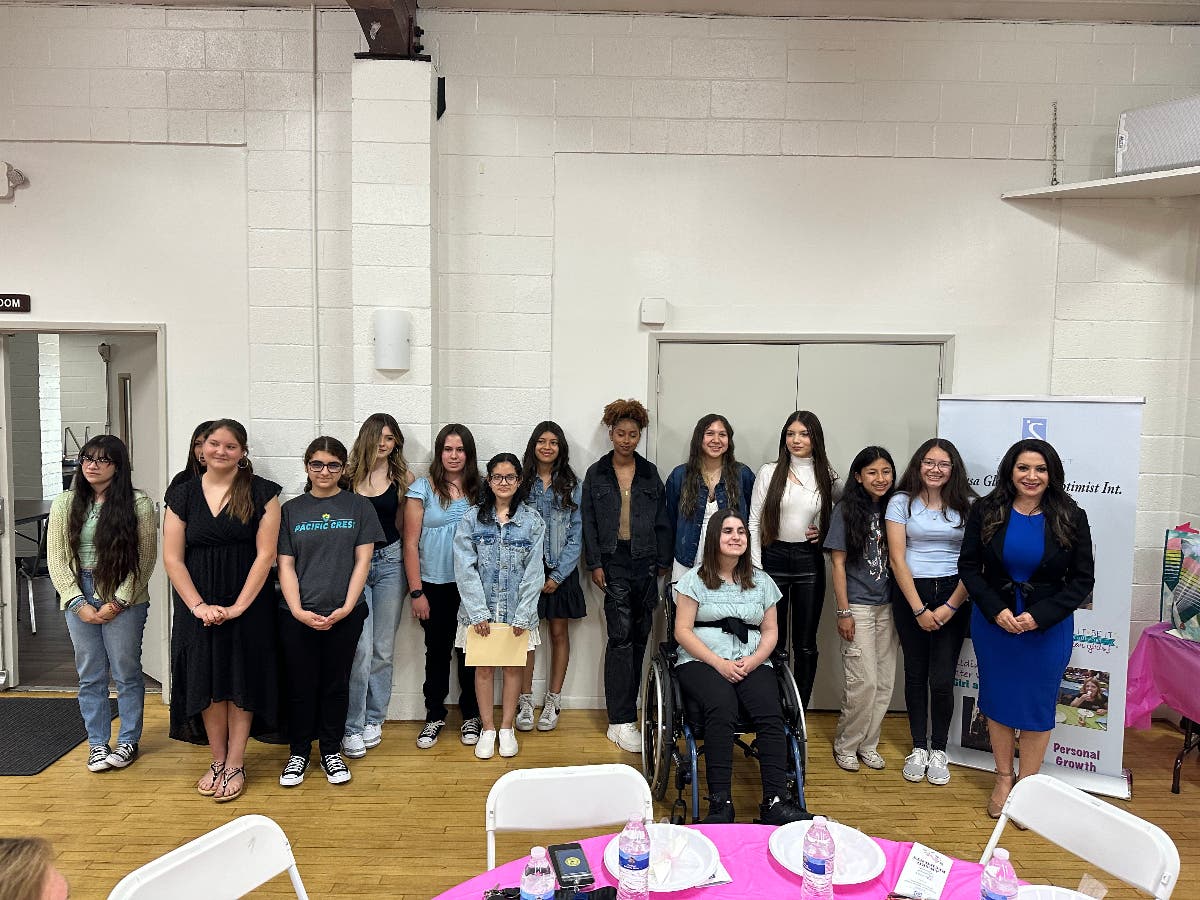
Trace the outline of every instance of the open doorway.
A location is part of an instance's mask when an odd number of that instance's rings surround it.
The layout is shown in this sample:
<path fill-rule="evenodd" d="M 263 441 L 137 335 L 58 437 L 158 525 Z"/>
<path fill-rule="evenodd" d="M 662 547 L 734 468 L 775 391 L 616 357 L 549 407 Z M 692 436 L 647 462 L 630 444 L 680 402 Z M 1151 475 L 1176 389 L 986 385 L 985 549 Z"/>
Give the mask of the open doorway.
<path fill-rule="evenodd" d="M 5 430 L 3 472 L 7 527 L 3 537 L 5 594 L 15 602 L 5 604 L 0 661 L 8 685 L 25 689 L 75 690 L 78 684 L 73 649 L 46 564 L 48 519 L 51 501 L 70 483 L 77 470 L 80 447 L 100 432 L 121 436 L 131 451 L 133 484 L 159 502 L 165 482 L 160 330 L 153 327 L 136 331 L 70 330 L 10 332 L 0 342 L 0 362 L 6 387 L 0 407 L 0 424 Z M 151 608 L 143 639 L 143 664 L 149 691 L 163 691 L 168 657 L 166 580 L 157 566 L 150 584 Z"/>

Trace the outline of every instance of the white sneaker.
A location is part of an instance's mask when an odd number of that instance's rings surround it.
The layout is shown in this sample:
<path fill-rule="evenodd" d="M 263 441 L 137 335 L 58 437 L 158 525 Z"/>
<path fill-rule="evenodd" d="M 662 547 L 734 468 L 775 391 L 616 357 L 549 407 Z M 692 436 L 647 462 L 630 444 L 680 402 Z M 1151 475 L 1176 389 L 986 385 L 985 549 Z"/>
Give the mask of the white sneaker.
<path fill-rule="evenodd" d="M 474 754 L 479 759 L 490 759 L 494 754 L 497 735 L 496 730 L 482 730 L 474 747 Z"/>
<path fill-rule="evenodd" d="M 502 729 L 498 731 L 499 753 L 501 757 L 509 758 L 517 755 L 519 748 L 514 729 Z"/>
<path fill-rule="evenodd" d="M 929 752 L 923 748 L 914 748 L 910 755 L 906 757 L 902 773 L 906 780 L 912 782 L 919 782 L 924 779 L 929 762 Z"/>
<path fill-rule="evenodd" d="M 609 724 L 607 731 L 607 737 L 622 749 L 632 753 L 642 753 L 642 737 L 641 732 L 636 722 L 628 722 L 617 724 Z"/>
<path fill-rule="evenodd" d="M 547 693 L 545 700 L 545 704 L 536 726 L 538 731 L 550 731 L 556 728 L 561 710 L 561 702 L 559 694 Z"/>
<path fill-rule="evenodd" d="M 841 769 L 851 772 L 856 772 L 860 770 L 860 766 L 858 758 L 853 755 L 839 754 L 835 752 L 834 757 L 836 763 Z"/>
<path fill-rule="evenodd" d="M 382 726 L 379 724 L 367 724 L 364 729 L 362 736 L 364 742 L 364 746 L 368 749 L 372 749 L 380 744 L 382 740 Z"/>
<path fill-rule="evenodd" d="M 534 726 L 534 708 L 531 694 L 519 694 L 515 723 L 516 729 L 523 732 L 528 732 L 533 730 Z"/>
<path fill-rule="evenodd" d="M 875 750 L 859 750 L 858 755 L 863 764 L 872 769 L 877 770 L 883 770 L 886 766 L 886 760 Z"/>
<path fill-rule="evenodd" d="M 930 755 L 926 774 L 926 778 L 929 783 L 935 785 L 946 785 L 950 779 L 950 774 L 947 757 L 944 751 L 933 751 Z"/>
<path fill-rule="evenodd" d="M 342 750 L 346 757 L 353 759 L 357 759 L 365 757 L 367 751 L 365 744 L 363 734 L 354 734 L 352 735 L 345 735 L 342 742 Z"/>

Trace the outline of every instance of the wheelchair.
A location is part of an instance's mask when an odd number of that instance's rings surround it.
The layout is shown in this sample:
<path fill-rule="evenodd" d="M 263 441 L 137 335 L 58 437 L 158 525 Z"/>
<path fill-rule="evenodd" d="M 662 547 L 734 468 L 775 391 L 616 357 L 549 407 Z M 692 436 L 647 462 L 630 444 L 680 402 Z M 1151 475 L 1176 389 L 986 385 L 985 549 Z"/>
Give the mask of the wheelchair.
<path fill-rule="evenodd" d="M 650 662 L 642 687 L 642 771 L 656 800 L 664 800 L 670 784 L 672 766 L 677 796 L 672 805 L 671 822 L 682 825 L 688 817 L 688 806 L 683 793 L 690 788 L 692 824 L 700 821 L 699 759 L 703 752 L 703 722 L 699 708 L 685 699 L 674 670 L 678 647 L 674 639 L 675 608 L 672 583 L 664 586 L 663 607 L 667 636 L 659 645 Z M 806 730 L 803 708 L 787 650 L 776 649 L 770 660 L 777 678 L 785 728 L 788 798 L 804 807 L 804 778 L 806 770 Z M 743 736 L 753 732 L 753 725 L 745 711 L 740 709 L 739 721 L 735 725 L 735 748 L 740 748 L 746 757 L 758 758 L 757 737 L 747 742 Z"/>

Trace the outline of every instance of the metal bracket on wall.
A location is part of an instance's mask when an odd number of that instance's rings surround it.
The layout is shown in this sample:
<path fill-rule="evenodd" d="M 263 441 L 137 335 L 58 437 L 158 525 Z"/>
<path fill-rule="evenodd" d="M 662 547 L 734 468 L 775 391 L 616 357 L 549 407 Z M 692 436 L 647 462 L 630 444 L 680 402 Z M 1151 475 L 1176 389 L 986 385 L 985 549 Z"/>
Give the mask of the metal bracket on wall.
<path fill-rule="evenodd" d="M 420 40 L 424 30 L 415 24 L 417 0 L 347 0 L 349 7 L 355 12 L 368 44 L 369 52 L 356 54 L 356 58 L 371 59 L 401 59 L 429 61 L 430 57 L 422 53 L 424 47 Z"/>

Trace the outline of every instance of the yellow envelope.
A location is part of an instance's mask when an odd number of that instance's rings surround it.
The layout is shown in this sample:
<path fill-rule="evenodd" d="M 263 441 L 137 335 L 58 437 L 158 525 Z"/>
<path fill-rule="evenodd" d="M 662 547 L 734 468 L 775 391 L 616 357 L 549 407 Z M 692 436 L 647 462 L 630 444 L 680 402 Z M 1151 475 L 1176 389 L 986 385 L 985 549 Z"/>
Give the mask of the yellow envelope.
<path fill-rule="evenodd" d="M 472 625 L 468 628 L 466 644 L 466 665 L 471 666 L 522 666 L 526 665 L 529 638 L 528 633 L 524 631 L 519 635 L 515 635 L 512 627 L 506 624 L 490 623 L 490 634 L 486 637 L 478 634 Z"/>

